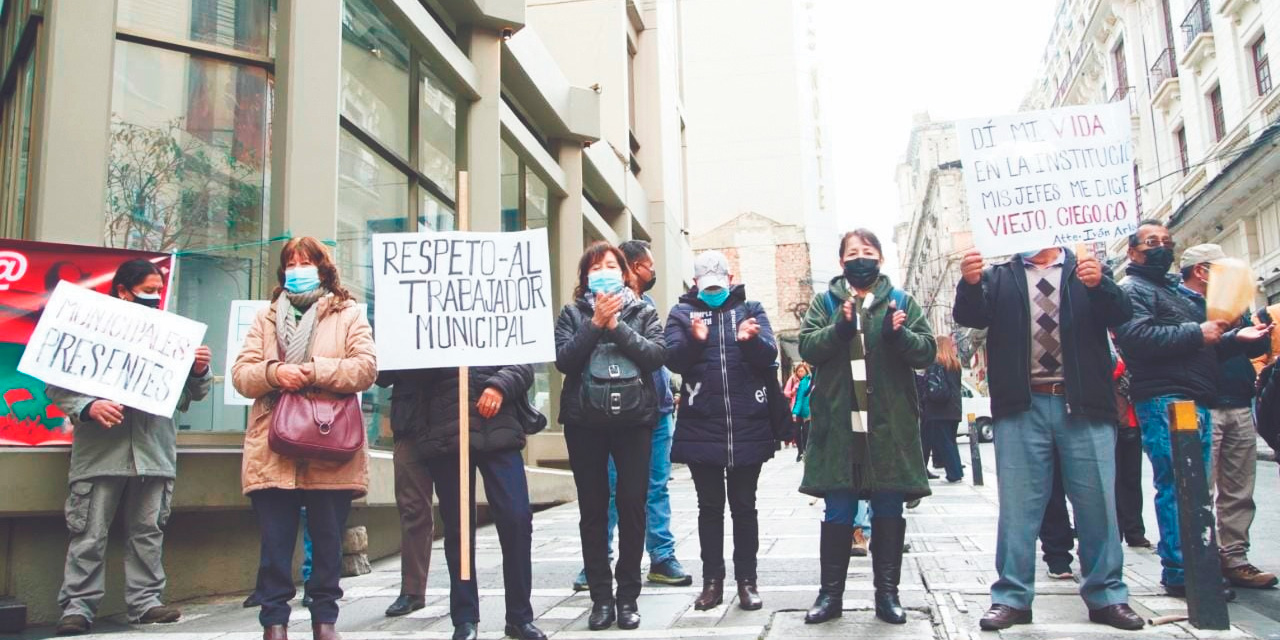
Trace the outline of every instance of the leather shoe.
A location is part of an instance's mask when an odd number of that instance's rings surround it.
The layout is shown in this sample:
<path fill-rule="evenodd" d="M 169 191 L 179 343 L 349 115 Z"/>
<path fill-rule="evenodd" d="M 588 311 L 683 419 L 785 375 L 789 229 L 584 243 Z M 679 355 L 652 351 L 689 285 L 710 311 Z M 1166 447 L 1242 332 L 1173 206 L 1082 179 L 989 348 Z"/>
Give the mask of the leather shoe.
<path fill-rule="evenodd" d="M 740 609 L 747 611 L 755 611 L 761 609 L 763 605 L 762 599 L 759 595 L 757 587 L 756 580 L 738 580 L 738 605 Z"/>
<path fill-rule="evenodd" d="M 257 608 L 261 606 L 261 601 L 257 592 L 253 591 L 243 602 L 241 607 L 246 608 Z"/>
<path fill-rule="evenodd" d="M 1006 605 L 994 604 L 982 617 L 980 621 L 980 629 L 987 631 L 995 631 L 1007 629 L 1015 625 L 1030 624 L 1032 620 L 1032 611 L 1015 609 Z"/>
<path fill-rule="evenodd" d="M 589 631 L 600 631 L 610 628 L 616 620 L 616 609 L 614 601 L 611 600 L 606 602 L 593 603 L 588 622 Z"/>
<path fill-rule="evenodd" d="M 288 640 L 287 630 L 287 626 L 283 625 L 271 625 L 263 629 L 263 640 Z"/>
<path fill-rule="evenodd" d="M 457 625 L 452 636 L 452 640 L 478 640 L 479 635 L 476 623 L 467 622 Z"/>
<path fill-rule="evenodd" d="M 406 595 L 402 594 L 397 599 L 385 612 L 385 617 L 400 617 L 421 609 L 425 608 L 425 596 L 420 596 Z"/>
<path fill-rule="evenodd" d="M 547 636 L 532 623 L 527 623 L 522 625 L 517 625 L 507 624 L 505 628 L 505 635 L 510 638 L 515 638 L 519 640 L 547 640 Z"/>
<path fill-rule="evenodd" d="M 1089 618 L 1091 622 L 1110 626 L 1117 629 L 1133 631 L 1142 629 L 1146 626 L 1144 620 L 1126 604 L 1117 604 L 1089 611 Z"/>
<path fill-rule="evenodd" d="M 70 614 L 62 617 L 57 625 L 55 633 L 58 636 L 65 636 L 82 635 L 88 633 L 92 625 L 85 616 L 77 614 Z"/>
<path fill-rule="evenodd" d="M 640 626 L 641 620 L 637 605 L 634 601 L 629 603 L 619 603 L 617 607 L 618 628 L 625 630 L 632 630 L 636 629 Z"/>
<path fill-rule="evenodd" d="M 704 586 L 700 595 L 695 599 L 694 608 L 697 611 L 707 611 L 723 603 L 723 579 L 704 579 Z"/>
<path fill-rule="evenodd" d="M 341 635 L 337 632 L 333 623 L 312 623 L 313 640 L 341 640 Z"/>

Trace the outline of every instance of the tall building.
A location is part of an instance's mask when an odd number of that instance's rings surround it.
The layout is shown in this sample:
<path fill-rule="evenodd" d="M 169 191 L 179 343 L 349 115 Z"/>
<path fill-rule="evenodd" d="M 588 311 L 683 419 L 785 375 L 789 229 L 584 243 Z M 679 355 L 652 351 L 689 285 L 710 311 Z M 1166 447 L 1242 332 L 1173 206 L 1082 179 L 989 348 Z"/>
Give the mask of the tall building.
<path fill-rule="evenodd" d="M 171 309 L 207 324 L 216 373 L 223 372 L 229 301 L 266 297 L 275 286 L 275 257 L 284 238 L 311 234 L 332 243 L 346 286 L 372 306 L 371 233 L 457 228 L 461 170 L 468 174 L 470 227 L 480 231 L 549 228 L 556 305 L 570 300 L 582 247 L 591 240 L 653 239 L 667 302 L 688 275 L 678 80 L 678 3 L 579 3 L 617 9 L 604 18 L 527 6 L 522 0 L 10 0 L 0 5 L 0 229 L 9 238 L 174 252 L 178 263 Z M 247 409 L 222 404 L 224 379 L 217 377 L 213 394 L 179 418 L 177 491 L 166 546 L 170 599 L 249 590 L 257 565 L 256 529 L 238 477 Z M 24 599 L 34 622 L 54 620 L 58 572 L 65 550 L 61 512 L 66 493 L 67 449 L 0 449 L 0 595 Z M 351 522 L 368 526 L 371 556 L 393 554 L 399 546 L 385 389 L 374 388 L 362 397 L 372 447 L 369 496 L 356 505 Z M 530 469 L 535 503 L 573 499 L 565 474 Z M 555 421 L 558 376 L 542 365 L 532 399 Z M 564 446 L 556 428 L 531 440 L 530 462 L 555 458 Z M 103 614 L 122 611 L 120 576 L 114 575 Z M 612 53 L 594 49 L 600 41 L 618 47 Z M 190 568 L 217 565 L 213 574 Z"/>
<path fill-rule="evenodd" d="M 1166 221 L 1182 248 L 1207 241 L 1221 244 L 1227 253 L 1249 261 L 1259 279 L 1258 303 L 1280 301 L 1280 193 L 1272 187 L 1280 174 L 1280 153 L 1272 144 L 1280 129 L 1280 93 L 1273 90 L 1267 34 L 1280 32 L 1280 0 L 1065 0 L 1059 5 L 1057 21 L 1043 55 L 1043 69 L 1023 106 L 1030 108 L 1124 100 L 1130 105 L 1137 149 L 1135 173 L 1142 217 Z M 1112 257 L 1119 258 L 1124 247 L 1116 246 Z"/>

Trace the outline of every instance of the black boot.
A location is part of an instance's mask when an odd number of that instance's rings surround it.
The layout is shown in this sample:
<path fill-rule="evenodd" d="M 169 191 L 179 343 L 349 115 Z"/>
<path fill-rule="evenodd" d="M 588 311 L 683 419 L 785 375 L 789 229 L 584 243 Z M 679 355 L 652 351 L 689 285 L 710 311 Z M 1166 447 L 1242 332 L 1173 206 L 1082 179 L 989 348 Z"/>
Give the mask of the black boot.
<path fill-rule="evenodd" d="M 843 598 L 850 560 L 850 552 L 853 536 L 853 527 L 846 524 L 823 522 L 821 526 L 820 551 L 820 576 L 821 583 L 819 595 L 805 617 L 805 624 L 819 624 L 842 616 Z"/>
<path fill-rule="evenodd" d="M 900 580 L 903 555 L 903 544 L 905 537 L 905 519 L 901 517 L 872 517 L 873 536 L 870 543 L 875 593 L 875 608 L 877 618 L 892 624 L 906 624 L 906 615 L 899 601 L 898 588 Z"/>

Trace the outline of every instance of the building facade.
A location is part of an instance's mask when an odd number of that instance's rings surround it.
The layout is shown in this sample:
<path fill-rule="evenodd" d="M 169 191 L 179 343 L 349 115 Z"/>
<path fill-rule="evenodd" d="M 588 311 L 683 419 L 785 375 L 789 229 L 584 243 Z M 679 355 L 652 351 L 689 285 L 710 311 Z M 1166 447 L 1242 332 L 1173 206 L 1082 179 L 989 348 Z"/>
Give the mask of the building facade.
<path fill-rule="evenodd" d="M 1130 105 L 1137 149 L 1135 173 L 1141 216 L 1166 221 L 1182 248 L 1207 241 L 1221 244 L 1227 253 L 1250 262 L 1259 280 L 1258 303 L 1280 301 L 1280 194 L 1273 186 L 1280 173 L 1280 154 L 1271 143 L 1279 132 L 1280 93 L 1273 90 L 1267 34 L 1280 32 L 1280 0 L 1066 0 L 1059 5 L 1057 20 L 1043 56 L 1043 70 L 1023 106 L 1030 108 L 1124 100 Z M 1122 260 L 1123 246 L 1115 246 L 1112 259 Z"/>
<path fill-rule="evenodd" d="M 457 229 L 460 194 L 466 193 L 471 230 L 494 231 L 546 227 L 550 236 L 557 305 L 570 299 L 581 249 L 592 240 L 652 239 L 662 282 L 679 282 L 690 249 L 684 233 L 683 148 L 678 103 L 677 3 L 616 2 L 616 20 L 569 27 L 518 0 L 10 0 L 0 5 L 0 227 L 6 237 L 168 252 L 178 256 L 171 309 L 207 324 L 216 374 L 223 371 L 229 301 L 267 297 L 275 286 L 276 259 L 282 240 L 307 234 L 332 245 L 346 286 L 363 302 L 375 305 L 369 239 L 374 232 Z M 221 376 L 212 394 L 179 419 L 179 479 L 166 550 L 172 599 L 251 589 L 257 562 L 256 527 L 239 487 L 240 451 L 247 410 L 222 404 Z M 21 596 L 36 623 L 56 618 L 57 571 L 65 551 L 61 509 L 66 490 L 67 450 L 0 450 L 0 595 Z M 393 554 L 400 544 L 393 495 L 386 392 L 374 388 L 362 398 L 372 443 L 370 492 L 351 519 L 370 528 L 370 555 Z M 635 52 L 610 69 L 575 67 L 572 61 L 594 54 L 580 34 L 590 31 Z M 535 503 L 573 499 L 572 484 L 563 471 L 530 470 Z M 558 377 L 542 366 L 533 399 L 554 420 Z M 562 438 L 552 432 L 529 446 L 531 463 L 562 456 Z M 104 613 L 122 610 L 119 577 L 114 575 Z M 223 568 L 215 576 L 180 570 L 213 563 Z M 624 90 L 629 69 L 641 91 Z"/>

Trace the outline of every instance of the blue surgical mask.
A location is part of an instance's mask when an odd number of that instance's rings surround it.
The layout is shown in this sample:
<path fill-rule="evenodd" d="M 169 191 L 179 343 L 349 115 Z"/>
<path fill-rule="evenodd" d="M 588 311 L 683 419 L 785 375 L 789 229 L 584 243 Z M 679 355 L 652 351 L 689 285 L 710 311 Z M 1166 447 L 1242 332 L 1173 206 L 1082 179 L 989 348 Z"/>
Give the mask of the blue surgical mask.
<path fill-rule="evenodd" d="M 588 275 L 588 289 L 595 294 L 602 295 L 613 294 L 622 290 L 625 284 L 620 270 L 612 269 L 603 269 L 598 271 L 593 272 Z"/>
<path fill-rule="evenodd" d="M 291 293 L 297 294 L 309 292 L 317 288 L 320 284 L 320 280 L 317 267 L 308 265 L 290 268 L 286 270 L 285 277 L 284 288 Z"/>
<path fill-rule="evenodd" d="M 726 288 L 719 287 L 712 289 L 698 292 L 698 297 L 711 308 L 719 308 L 725 303 L 731 292 Z"/>

